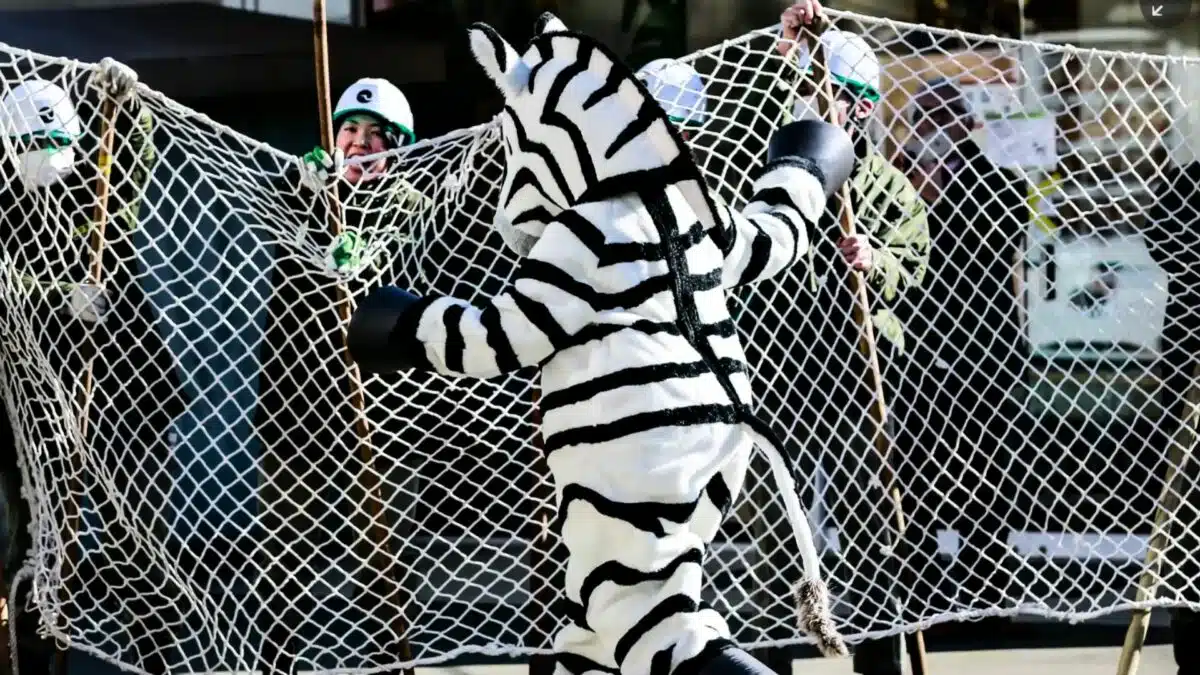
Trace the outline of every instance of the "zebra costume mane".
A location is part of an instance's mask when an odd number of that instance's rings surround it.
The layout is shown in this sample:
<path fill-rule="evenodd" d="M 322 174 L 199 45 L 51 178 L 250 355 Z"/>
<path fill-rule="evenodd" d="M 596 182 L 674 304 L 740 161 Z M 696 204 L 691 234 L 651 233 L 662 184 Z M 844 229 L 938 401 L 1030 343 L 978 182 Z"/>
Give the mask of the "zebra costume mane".
<path fill-rule="evenodd" d="M 648 185 L 675 185 L 707 231 L 724 221 L 685 140 L 642 81 L 603 44 L 589 36 L 568 30 L 560 20 L 547 12 L 538 20 L 534 37 L 521 56 L 488 25 L 476 22 L 468 30 L 473 55 L 504 97 L 505 105 L 499 116 L 506 149 L 507 169 L 495 225 L 511 248 L 524 255 L 558 213 L 582 202 L 595 202 L 631 193 Z"/>

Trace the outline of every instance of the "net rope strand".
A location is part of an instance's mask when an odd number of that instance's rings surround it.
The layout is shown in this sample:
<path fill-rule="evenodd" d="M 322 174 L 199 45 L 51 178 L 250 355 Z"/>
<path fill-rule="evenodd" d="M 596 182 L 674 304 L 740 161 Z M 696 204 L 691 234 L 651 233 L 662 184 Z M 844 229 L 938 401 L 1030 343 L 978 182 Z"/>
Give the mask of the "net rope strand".
<path fill-rule="evenodd" d="M 341 351 L 335 287 L 344 281 L 357 298 L 383 282 L 478 301 L 502 290 L 517 261 L 490 225 L 504 170 L 504 149 L 493 122 L 389 152 L 386 176 L 339 189 L 345 226 L 366 241 L 371 264 L 341 275 L 327 269 L 326 195 L 300 185 L 301 161 L 142 86 L 118 109 L 103 275 L 112 306 L 101 325 L 89 325 L 69 313 L 72 285 L 86 281 L 100 129 L 100 91 L 90 84 L 98 66 L 0 45 L 0 97 L 30 77 L 52 81 L 72 96 L 82 125 L 73 172 L 54 188 L 29 193 L 16 178 L 21 145 L 1 133 L 0 389 L 12 426 L 32 515 L 32 551 L 20 575 L 47 635 L 132 672 L 261 672 L 284 665 L 317 672 L 366 673 L 442 663 L 462 655 L 549 654 L 534 624 L 563 622 L 540 590 L 554 579 L 533 576 L 524 532 L 537 531 L 549 479 L 537 472 L 531 371 L 483 382 L 411 373 L 364 381 L 375 466 L 362 464 Z M 802 501 L 814 522 L 841 632 L 851 643 L 947 622 L 1018 614 L 1076 623 L 1139 607 L 1200 607 L 1196 577 L 1164 566 L 1154 599 L 1134 603 L 1173 429 L 1162 382 L 1192 383 L 1158 352 L 1167 320 L 1168 276 L 1148 252 L 1147 217 L 1176 158 L 1194 156 L 1197 58 L 1008 40 L 830 10 L 835 27 L 863 35 L 884 64 L 883 98 L 870 128 L 890 161 L 909 137 L 900 112 L 920 80 L 943 76 L 991 83 L 991 92 L 1054 116 L 1055 166 L 1011 169 L 1030 189 L 1056 182 L 1053 218 L 1039 218 L 1022 202 L 1008 231 L 982 218 L 983 233 L 934 240 L 950 260 L 983 267 L 1017 256 L 1020 294 L 1009 276 L 967 278 L 936 269 L 885 307 L 896 317 L 937 314 L 940 333 L 905 334 L 905 355 L 882 355 L 898 481 L 908 523 L 897 548 L 871 445 L 870 403 L 838 260 L 802 261 L 784 277 L 742 290 L 731 302 L 753 371 L 756 405 L 799 462 Z M 777 27 L 743 35 L 686 57 L 704 78 L 709 117 L 690 137 L 714 191 L 736 207 L 745 203 L 771 134 L 791 114 L 794 68 L 776 52 Z M 800 575 L 766 461 L 754 461 L 743 493 L 706 564 L 708 599 L 747 648 L 800 643 L 788 588 Z M 362 485 L 376 471 L 384 500 L 388 562 L 402 592 L 384 593 Z M 1190 501 L 1197 471 L 1184 466 L 1184 506 L 1169 516 L 1175 534 L 1200 527 Z M 82 363 L 96 363 L 86 437 L 79 423 Z M 1162 555 L 1195 565 L 1200 549 L 1173 535 Z M 972 424 L 972 438 L 954 429 L 989 407 L 1002 411 L 1006 424 Z M 991 204 L 980 190 L 945 212 L 966 218 Z M 1177 263 L 1200 245 L 1185 231 L 1165 251 Z M 396 662 L 401 637 L 412 645 L 412 661 Z M 1195 315 L 1179 315 L 1177 327 L 1200 326 Z M 936 342 L 960 357 L 921 351 Z M 943 291 L 970 301 L 942 303 Z"/>

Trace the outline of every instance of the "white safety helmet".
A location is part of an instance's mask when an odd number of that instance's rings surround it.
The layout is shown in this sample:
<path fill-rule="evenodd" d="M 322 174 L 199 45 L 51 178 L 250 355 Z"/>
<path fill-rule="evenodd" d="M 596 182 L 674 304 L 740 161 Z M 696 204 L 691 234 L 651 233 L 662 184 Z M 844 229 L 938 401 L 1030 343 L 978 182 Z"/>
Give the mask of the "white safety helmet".
<path fill-rule="evenodd" d="M 660 104 L 671 119 L 680 124 L 701 124 L 707 119 L 708 111 L 703 82 L 698 72 L 690 65 L 671 58 L 660 58 L 648 63 L 637 71 L 636 77 L 644 83 L 651 94 Z"/>
<path fill-rule="evenodd" d="M 366 114 L 378 119 L 383 125 L 393 147 L 398 147 L 415 141 L 414 124 L 413 116 L 409 102 L 399 88 L 382 78 L 362 78 L 346 89 L 337 102 L 333 115 L 333 122 L 335 129 L 349 116 L 356 114 Z"/>
<path fill-rule="evenodd" d="M 874 102 L 880 101 L 881 96 L 881 66 L 878 58 L 865 40 L 859 35 L 837 29 L 829 29 L 821 35 L 820 40 L 826 59 L 831 79 L 851 92 Z M 805 73 L 811 70 L 811 54 L 807 42 L 801 42 L 799 46 L 799 66 Z"/>
<path fill-rule="evenodd" d="M 82 124 L 71 98 L 62 87 L 41 79 L 24 80 L 6 93 L 0 101 L 0 133 L 8 137 L 19 148 L 15 158 L 18 179 L 29 189 L 44 188 L 56 183 L 73 171 L 76 155 L 74 146 L 82 133 Z"/>
<path fill-rule="evenodd" d="M 61 137 L 73 141 L 78 139 L 82 132 L 82 125 L 71 98 L 63 88 L 51 82 L 39 79 L 30 79 L 19 83 L 5 94 L 0 105 L 0 132 L 14 138 L 39 137 Z"/>

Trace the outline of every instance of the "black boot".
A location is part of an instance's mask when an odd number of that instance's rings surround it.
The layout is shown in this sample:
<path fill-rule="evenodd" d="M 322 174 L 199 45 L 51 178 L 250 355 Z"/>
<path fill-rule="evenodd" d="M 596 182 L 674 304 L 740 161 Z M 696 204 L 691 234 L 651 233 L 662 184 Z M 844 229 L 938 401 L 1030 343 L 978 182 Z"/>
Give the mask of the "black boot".
<path fill-rule="evenodd" d="M 1175 660 L 1179 675 L 1195 675 L 1200 673 L 1200 614 L 1192 610 L 1186 609 L 1174 609 L 1171 614 L 1172 641 Z"/>
<path fill-rule="evenodd" d="M 901 656 L 902 651 L 901 646 L 902 636 L 897 636 L 879 639 L 862 641 L 854 650 L 853 659 L 853 672 L 862 675 L 901 675 L 902 671 Z"/>
<path fill-rule="evenodd" d="M 698 668 L 697 675 L 776 675 L 770 668 L 741 648 L 730 645 L 709 658 Z"/>

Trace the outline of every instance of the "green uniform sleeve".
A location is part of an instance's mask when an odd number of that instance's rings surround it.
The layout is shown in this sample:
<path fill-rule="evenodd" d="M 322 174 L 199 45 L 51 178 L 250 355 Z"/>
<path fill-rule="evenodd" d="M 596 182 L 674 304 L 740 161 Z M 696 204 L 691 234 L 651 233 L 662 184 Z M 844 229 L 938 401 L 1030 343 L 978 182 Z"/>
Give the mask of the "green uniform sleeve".
<path fill-rule="evenodd" d="M 892 302 L 900 292 L 921 284 L 928 265 L 931 245 L 926 206 L 906 176 L 878 153 L 871 153 L 859 166 L 852 179 L 852 200 L 858 233 L 868 235 L 874 250 L 874 264 L 866 280 L 886 302 Z"/>
<path fill-rule="evenodd" d="M 135 154 L 133 163 L 129 175 L 129 180 L 133 187 L 133 195 L 114 217 L 127 231 L 135 230 L 139 225 L 139 214 L 149 181 L 159 159 L 153 140 L 155 121 L 150 111 L 142 105 L 129 138 L 129 143 Z"/>
<path fill-rule="evenodd" d="M 153 140 L 155 119 L 148 109 L 135 102 L 139 107 L 139 111 L 128 134 L 123 138 L 119 128 L 114 147 L 109 198 L 111 222 L 128 231 L 136 230 L 140 223 L 139 215 L 148 184 L 159 159 Z M 76 235 L 86 237 L 98 224 L 91 219 L 93 214 L 89 213 L 87 222 L 76 229 Z"/>

